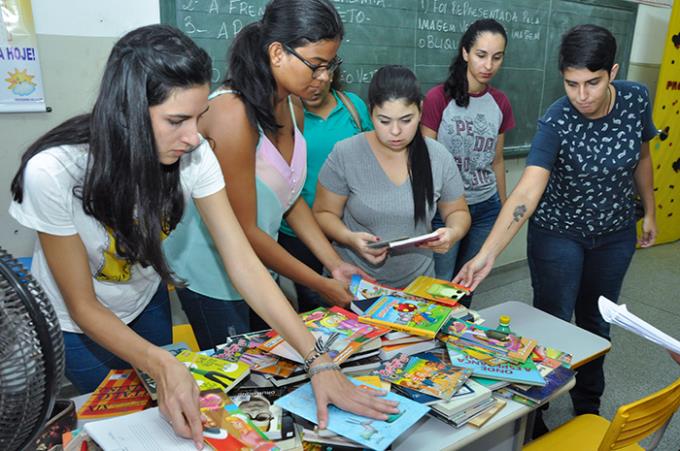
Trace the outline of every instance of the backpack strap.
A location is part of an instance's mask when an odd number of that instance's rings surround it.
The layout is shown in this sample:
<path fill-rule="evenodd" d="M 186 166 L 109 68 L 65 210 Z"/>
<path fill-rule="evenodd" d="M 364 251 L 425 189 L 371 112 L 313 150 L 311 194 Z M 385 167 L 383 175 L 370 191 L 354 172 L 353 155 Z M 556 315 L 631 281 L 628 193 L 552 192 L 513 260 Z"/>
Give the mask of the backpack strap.
<path fill-rule="evenodd" d="M 350 114 L 357 127 L 360 132 L 363 132 L 364 130 L 362 126 L 360 118 L 357 110 L 350 98 L 346 94 L 339 90 L 335 91 L 339 98 L 343 104 Z"/>

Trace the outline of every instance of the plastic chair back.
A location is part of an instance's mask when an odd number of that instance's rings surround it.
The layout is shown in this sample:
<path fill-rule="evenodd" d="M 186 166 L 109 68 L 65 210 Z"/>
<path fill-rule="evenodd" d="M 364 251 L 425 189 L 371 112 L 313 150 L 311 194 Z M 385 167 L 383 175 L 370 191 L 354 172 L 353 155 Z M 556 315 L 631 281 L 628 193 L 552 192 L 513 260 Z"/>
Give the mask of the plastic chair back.
<path fill-rule="evenodd" d="M 652 445 L 649 449 L 653 449 L 661 438 L 665 429 L 671 418 L 680 406 L 680 379 L 677 379 L 674 383 L 663 389 L 640 400 L 619 407 L 597 450 L 602 451 L 615 450 L 633 444 L 639 443 L 653 433 L 659 431 Z"/>

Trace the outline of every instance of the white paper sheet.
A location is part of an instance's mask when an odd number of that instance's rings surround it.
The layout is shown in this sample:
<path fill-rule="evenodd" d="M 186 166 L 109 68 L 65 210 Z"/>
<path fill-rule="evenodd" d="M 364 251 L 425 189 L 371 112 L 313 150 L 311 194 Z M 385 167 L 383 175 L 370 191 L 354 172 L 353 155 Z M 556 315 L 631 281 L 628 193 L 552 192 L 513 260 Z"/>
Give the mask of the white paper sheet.
<path fill-rule="evenodd" d="M 196 451 L 196 447 L 192 441 L 177 436 L 168 422 L 161 417 L 158 408 L 153 408 L 136 413 L 99 421 L 89 422 L 83 428 L 95 442 L 106 451 L 145 451 L 154 450 L 187 451 Z"/>
<path fill-rule="evenodd" d="M 598 307 L 603 317 L 607 322 L 621 327 L 680 355 L 680 341 L 677 340 L 661 331 L 652 325 L 644 321 L 627 310 L 625 304 L 619 305 L 616 304 L 605 297 L 600 296 L 598 300 Z"/>

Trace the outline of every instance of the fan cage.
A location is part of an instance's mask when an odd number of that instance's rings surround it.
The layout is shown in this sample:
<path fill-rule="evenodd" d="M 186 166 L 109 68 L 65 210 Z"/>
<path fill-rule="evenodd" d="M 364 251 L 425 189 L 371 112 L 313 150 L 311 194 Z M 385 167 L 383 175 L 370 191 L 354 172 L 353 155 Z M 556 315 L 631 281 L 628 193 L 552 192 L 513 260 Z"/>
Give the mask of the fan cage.
<path fill-rule="evenodd" d="M 21 450 L 29 447 L 43 426 L 52 410 L 64 371 L 64 344 L 56 313 L 42 289 L 25 268 L 0 246 L 0 450 Z"/>

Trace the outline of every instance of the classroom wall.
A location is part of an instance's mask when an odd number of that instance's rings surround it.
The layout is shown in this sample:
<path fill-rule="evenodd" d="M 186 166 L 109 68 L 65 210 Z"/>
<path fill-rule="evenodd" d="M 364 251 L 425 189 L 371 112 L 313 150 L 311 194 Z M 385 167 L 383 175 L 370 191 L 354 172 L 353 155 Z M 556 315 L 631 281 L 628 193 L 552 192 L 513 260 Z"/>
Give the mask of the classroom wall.
<path fill-rule="evenodd" d="M 16 256 L 31 256 L 36 234 L 20 226 L 7 212 L 10 201 L 9 186 L 24 150 L 35 138 L 73 115 L 86 112 L 94 101 L 101 76 L 101 72 L 113 44 L 124 33 L 139 26 L 160 22 L 159 4 L 157 0 L 32 0 L 33 10 L 47 105 L 52 108 L 52 113 L 0 113 L 0 135 L 3 141 L 0 150 L 0 245 Z"/>
<path fill-rule="evenodd" d="M 58 2 L 51 0 L 32 0 L 47 103 L 54 110 L 50 113 L 0 114 L 0 134 L 3 138 L 0 154 L 0 189 L 5 195 L 0 196 L 0 245 L 18 257 L 31 255 L 36 234 L 18 225 L 7 213 L 9 202 L 9 186 L 24 148 L 38 136 L 69 117 L 87 111 L 93 102 L 99 82 L 103 65 L 114 42 L 127 31 L 138 26 L 159 22 L 160 16 L 158 0 L 62 0 Z M 640 5 L 628 77 L 655 86 L 661 57 L 661 49 L 668 25 L 670 9 Z M 524 228 L 499 258 L 496 265 L 502 265 L 526 259 Z M 508 188 L 512 189 L 518 181 L 524 166 L 524 158 L 510 158 L 506 162 Z"/>

